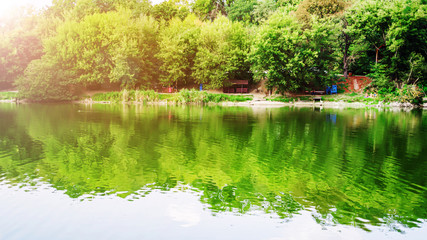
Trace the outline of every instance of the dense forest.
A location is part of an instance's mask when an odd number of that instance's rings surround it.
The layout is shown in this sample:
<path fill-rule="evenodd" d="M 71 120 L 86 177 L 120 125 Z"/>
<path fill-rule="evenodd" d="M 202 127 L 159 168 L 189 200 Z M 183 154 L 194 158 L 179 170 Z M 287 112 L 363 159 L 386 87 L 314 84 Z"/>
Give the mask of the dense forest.
<path fill-rule="evenodd" d="M 427 35 L 426 0 L 194 0 L 168 0 L 156 5 L 147 0 L 54 0 L 52 5 L 40 11 L 24 10 L 12 16 L 0 20 L 0 89 L 17 88 L 21 98 L 37 100 L 69 100 L 86 90 L 113 89 L 158 89 L 164 86 L 184 87 L 202 83 L 207 88 L 220 88 L 227 85 L 229 79 L 248 79 L 254 83 L 264 78 L 268 87 L 281 93 L 299 91 L 315 87 L 323 87 L 337 81 L 340 76 L 347 77 L 349 73 L 368 76 L 373 80 L 366 90 L 384 95 L 404 95 L 411 99 L 423 96 L 427 88 Z"/>

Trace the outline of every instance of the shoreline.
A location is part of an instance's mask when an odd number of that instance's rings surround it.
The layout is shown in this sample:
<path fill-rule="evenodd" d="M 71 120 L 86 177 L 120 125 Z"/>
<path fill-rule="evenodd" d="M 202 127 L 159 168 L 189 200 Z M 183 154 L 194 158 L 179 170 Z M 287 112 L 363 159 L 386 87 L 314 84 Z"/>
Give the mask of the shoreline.
<path fill-rule="evenodd" d="M 427 103 L 418 106 L 410 103 L 388 102 L 385 103 L 381 102 L 377 104 L 367 104 L 363 102 L 356 102 L 332 101 L 323 101 L 319 102 L 307 101 L 283 102 L 276 101 L 258 100 L 254 100 L 242 102 L 221 102 L 217 103 L 211 102 L 203 104 L 194 103 L 178 103 L 165 101 L 145 102 L 122 102 L 100 101 L 96 101 L 80 100 L 78 101 L 71 101 L 68 103 L 81 104 L 121 104 L 119 103 L 126 104 L 139 105 L 143 104 L 150 105 L 199 105 L 216 106 L 233 107 L 231 106 L 250 107 L 277 108 L 282 107 L 312 107 L 335 108 L 364 108 L 368 107 L 373 108 L 390 108 L 409 109 L 413 109 L 417 108 L 427 110 Z M 0 103 L 13 103 L 24 104 L 33 103 L 26 100 L 9 99 L 11 100 L 0 100 Z M 51 102 L 54 103 L 59 103 L 57 102 Z"/>
<path fill-rule="evenodd" d="M 223 106 L 245 106 L 252 107 L 250 106 L 257 107 L 312 107 L 335 108 L 363 108 L 367 107 L 380 108 L 391 108 L 410 109 L 419 108 L 423 109 L 427 109 L 427 105 L 425 102 L 422 106 L 418 106 L 408 103 L 400 103 L 394 102 L 386 103 L 372 104 L 368 104 L 361 102 L 353 102 L 351 103 L 342 101 L 336 102 L 338 101 L 330 101 L 332 102 L 326 101 L 321 102 L 303 101 L 299 101 L 286 103 L 274 101 L 267 101 L 259 101 L 237 102 L 224 102 L 219 104 Z"/>

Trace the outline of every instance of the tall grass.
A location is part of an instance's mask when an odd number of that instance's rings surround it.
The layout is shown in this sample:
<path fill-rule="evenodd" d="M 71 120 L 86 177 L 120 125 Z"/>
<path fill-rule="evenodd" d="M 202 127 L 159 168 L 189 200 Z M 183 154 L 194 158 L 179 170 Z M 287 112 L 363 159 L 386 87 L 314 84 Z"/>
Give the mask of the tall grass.
<path fill-rule="evenodd" d="M 216 103 L 229 101 L 232 102 L 241 102 L 253 100 L 253 96 L 249 95 L 234 95 L 210 93 L 203 91 L 199 91 L 192 89 L 190 90 L 186 89 L 182 89 L 181 91 L 171 97 L 171 101 L 178 103 L 195 103 L 199 104 L 208 103 Z"/>
<path fill-rule="evenodd" d="M 152 102 L 165 101 L 172 102 L 178 104 L 194 103 L 199 104 L 203 104 L 212 102 L 216 103 L 228 101 L 235 102 L 240 102 L 252 100 L 254 96 L 246 95 L 233 95 L 210 93 L 203 91 L 198 91 L 193 89 L 189 90 L 187 89 L 183 89 L 179 92 L 174 94 L 160 94 L 152 90 L 142 91 L 144 90 L 124 90 L 120 92 L 115 92 L 99 93 L 92 96 L 92 101 L 124 102 L 138 102 L 142 103 L 147 102 Z"/>
<path fill-rule="evenodd" d="M 322 100 L 324 101 L 333 102 L 339 102 L 341 101 L 351 103 L 356 102 L 365 103 L 369 103 L 377 101 L 378 103 L 378 101 L 377 97 L 366 97 L 365 94 L 353 92 L 352 93 L 348 93 L 336 95 L 326 95 L 322 96 Z"/>
<path fill-rule="evenodd" d="M 18 93 L 16 92 L 0 92 L 0 100 L 9 100 L 16 99 L 18 95 Z"/>
<path fill-rule="evenodd" d="M 159 98 L 159 94 L 153 90 L 124 90 L 120 92 L 117 92 L 98 93 L 92 96 L 92 100 L 95 101 L 99 101 L 120 102 L 152 102 L 157 101 L 161 98 Z"/>
<path fill-rule="evenodd" d="M 94 101 L 103 101 L 118 102 L 120 101 L 122 94 L 121 96 L 121 92 L 108 92 L 106 93 L 98 93 L 92 96 L 91 99 Z"/>

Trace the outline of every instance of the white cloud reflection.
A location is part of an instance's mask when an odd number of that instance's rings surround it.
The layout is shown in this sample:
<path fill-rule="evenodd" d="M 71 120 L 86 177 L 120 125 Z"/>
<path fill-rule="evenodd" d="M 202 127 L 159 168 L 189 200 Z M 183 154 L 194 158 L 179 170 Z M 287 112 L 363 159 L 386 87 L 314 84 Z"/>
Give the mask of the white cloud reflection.
<path fill-rule="evenodd" d="M 200 209 L 195 205 L 190 204 L 186 203 L 183 203 L 179 204 L 173 204 L 169 205 L 168 209 L 168 213 L 172 220 L 176 222 L 179 222 L 181 227 L 191 227 L 196 225 L 200 222 L 201 218 L 200 213 Z"/>

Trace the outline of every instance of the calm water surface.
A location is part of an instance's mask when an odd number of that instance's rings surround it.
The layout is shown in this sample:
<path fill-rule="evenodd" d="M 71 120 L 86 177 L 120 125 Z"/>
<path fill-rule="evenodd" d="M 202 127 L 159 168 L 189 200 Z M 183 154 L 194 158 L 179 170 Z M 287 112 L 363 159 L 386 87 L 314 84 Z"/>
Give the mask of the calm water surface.
<path fill-rule="evenodd" d="M 287 108 L 191 107 L 100 105 L 85 106 L 68 104 L 36 105 L 0 104 L 0 239 L 275 239 L 427 239 L 427 111 L 406 112 L 372 109 L 345 110 L 301 108 Z"/>

